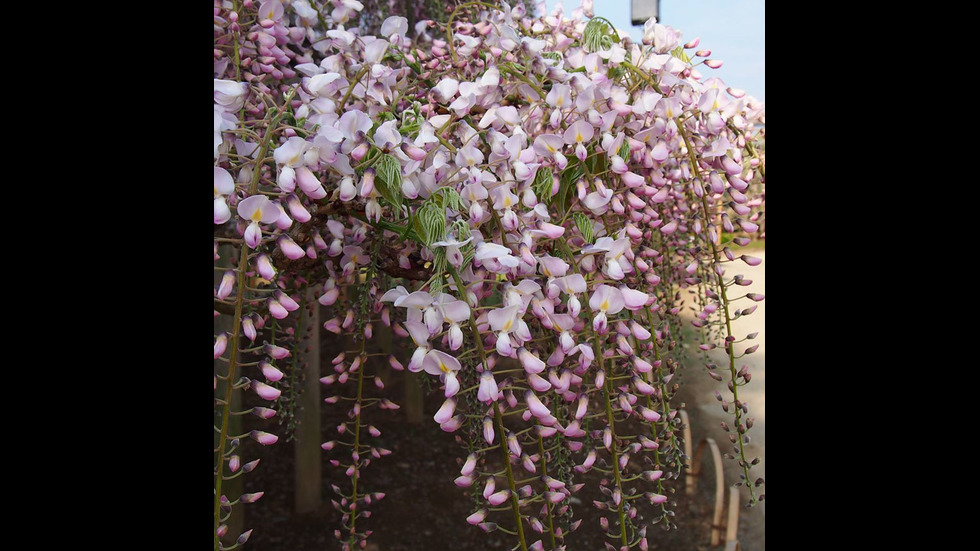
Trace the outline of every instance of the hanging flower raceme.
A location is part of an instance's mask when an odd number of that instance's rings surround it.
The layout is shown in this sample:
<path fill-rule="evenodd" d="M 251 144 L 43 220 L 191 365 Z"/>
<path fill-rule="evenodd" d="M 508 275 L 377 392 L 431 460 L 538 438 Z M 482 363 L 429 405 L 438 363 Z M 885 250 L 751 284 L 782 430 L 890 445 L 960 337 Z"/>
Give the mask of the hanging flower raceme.
<path fill-rule="evenodd" d="M 752 282 L 732 271 L 739 265 L 757 266 L 762 259 L 738 251 L 764 231 L 764 104 L 705 73 L 721 63 L 676 30 L 650 20 L 638 44 L 596 14 L 591 0 L 568 15 L 559 9 L 532 19 L 523 4 L 492 9 L 476 3 L 457 7 L 449 24 L 394 16 L 378 21 L 360 0 L 215 3 L 214 148 L 215 316 L 230 317 L 214 334 L 216 416 L 234 415 L 222 393 L 244 386 L 277 406 L 254 408 L 252 419 L 289 418 L 295 393 L 290 355 L 301 365 L 306 318 L 319 307 L 321 326 L 344 347 L 320 379 L 326 386 L 356 384 L 358 392 L 333 392 L 324 403 L 345 409 L 342 421 L 322 448 L 350 485 L 335 488 L 342 527 L 336 533 L 343 549 L 363 548 L 373 527 L 368 506 L 384 494 L 364 491 L 360 470 L 389 453 L 371 443 L 381 432 L 363 418 L 367 408 L 397 409 L 385 395 L 391 383 L 374 374 L 376 360 L 439 378 L 443 401 L 432 419 L 466 445 L 457 486 L 478 489 L 469 524 L 514 535 L 520 549 L 575 548 L 571 498 L 586 482 L 571 475 L 603 468 L 596 505 L 604 516 L 600 522 L 614 548 L 647 547 L 647 520 L 671 522 L 669 495 L 681 457 L 674 374 L 685 358 L 675 348 L 682 323 L 693 322 L 708 361 L 731 369 L 708 370 L 739 393 L 752 374 L 734 361 L 756 350 L 732 333 L 731 319 L 755 313 L 763 292 L 731 292 Z M 222 506 L 256 501 L 262 492 L 227 497 L 216 476 L 216 548 L 252 534 L 227 534 Z M 224 429 L 216 458 L 216 474 L 247 471 L 238 441 Z M 741 460 L 750 426 L 743 394 L 722 401 L 738 429 L 731 432 Z M 383 354 L 374 349 L 380 329 L 415 344 Z M 280 436 L 245 430 L 259 444 L 273 444 Z M 234 208 L 244 240 L 227 232 Z M 747 482 L 752 462 L 740 462 Z"/>

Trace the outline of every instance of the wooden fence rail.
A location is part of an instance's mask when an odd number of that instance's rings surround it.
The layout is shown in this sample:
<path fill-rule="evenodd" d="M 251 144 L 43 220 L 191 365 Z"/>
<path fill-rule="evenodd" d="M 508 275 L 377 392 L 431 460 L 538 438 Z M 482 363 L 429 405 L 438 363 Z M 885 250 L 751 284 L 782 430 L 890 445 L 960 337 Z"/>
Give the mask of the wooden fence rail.
<path fill-rule="evenodd" d="M 680 415 L 683 423 L 685 454 L 690 460 L 689 464 L 685 465 L 686 479 L 685 487 L 687 495 L 694 495 L 697 489 L 698 479 L 703 472 L 702 461 L 705 449 L 709 449 L 713 460 L 716 484 L 714 513 L 711 528 L 711 535 L 710 546 L 717 546 L 721 544 L 721 531 L 725 529 L 725 551 L 741 551 L 741 547 L 737 539 L 739 507 L 739 495 L 736 487 L 730 487 L 727 520 L 723 515 L 725 507 L 725 486 L 722 459 L 720 451 L 714 439 L 709 437 L 700 440 L 692 454 L 693 440 L 689 417 L 685 409 L 680 409 Z"/>

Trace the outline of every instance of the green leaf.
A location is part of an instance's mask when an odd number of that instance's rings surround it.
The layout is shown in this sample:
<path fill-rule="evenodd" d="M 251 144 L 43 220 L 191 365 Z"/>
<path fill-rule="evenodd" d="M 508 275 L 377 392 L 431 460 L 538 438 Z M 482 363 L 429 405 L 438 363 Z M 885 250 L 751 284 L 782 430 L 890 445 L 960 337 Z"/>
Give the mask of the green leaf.
<path fill-rule="evenodd" d="M 472 261 L 475 255 L 475 248 L 468 244 L 468 246 L 462 250 L 463 254 L 463 262 L 458 270 L 461 272 L 466 270 L 466 269 Z"/>
<path fill-rule="evenodd" d="M 423 244 L 428 247 L 434 242 L 441 240 L 445 237 L 446 221 L 446 213 L 445 208 L 441 207 L 430 196 L 416 212 L 417 232 Z"/>
<path fill-rule="evenodd" d="M 541 54 L 543 57 L 552 59 L 560 63 L 563 59 L 563 54 L 560 52 L 545 52 Z"/>
<path fill-rule="evenodd" d="M 403 198 L 401 189 L 402 183 L 401 166 L 398 160 L 390 154 L 382 154 L 375 163 L 374 166 L 377 172 L 375 186 L 387 202 L 400 210 L 402 206 L 402 202 Z"/>
<path fill-rule="evenodd" d="M 630 152 L 629 144 L 628 139 L 624 139 L 617 152 L 618 156 L 622 158 L 624 161 L 628 159 Z"/>
<path fill-rule="evenodd" d="M 578 160 L 574 158 L 561 173 L 561 182 L 558 197 L 557 205 L 559 209 L 559 215 L 567 211 L 570 205 L 569 197 L 572 195 L 569 193 L 575 186 L 576 182 L 584 176 L 584 170 Z"/>
<path fill-rule="evenodd" d="M 464 206 L 458 193 L 453 187 L 445 186 L 437 189 L 430 197 L 431 200 L 438 201 L 438 204 L 445 209 L 446 208 L 458 211 L 462 210 Z"/>
<path fill-rule="evenodd" d="M 682 60 L 687 63 L 689 63 L 690 59 L 688 55 L 684 52 L 684 46 L 680 45 L 670 52 L 672 56 Z"/>
<path fill-rule="evenodd" d="M 583 44 L 587 51 L 592 52 L 610 49 L 612 45 L 621 41 L 621 38 L 609 21 L 601 17 L 595 17 L 589 21 L 583 32 Z"/>
<path fill-rule="evenodd" d="M 532 190 L 540 200 L 546 200 L 550 203 L 552 197 L 553 179 L 553 172 L 550 167 L 542 166 L 537 169 L 532 186 Z"/>
<path fill-rule="evenodd" d="M 472 235 L 468 222 L 461 219 L 457 219 L 453 224 L 451 229 L 456 235 L 458 240 L 463 241 L 470 238 Z M 465 245 L 469 246 L 470 244 Z"/>
<path fill-rule="evenodd" d="M 445 248 L 439 247 L 433 253 L 432 273 L 440 274 L 431 281 L 429 292 L 433 295 L 439 296 L 437 295 L 442 292 L 445 287 L 444 277 L 441 275 L 446 273 L 447 260 L 445 250 Z"/>
<path fill-rule="evenodd" d="M 582 234 L 584 238 L 589 244 L 593 244 L 595 239 L 594 232 L 594 227 L 592 222 L 588 217 L 588 216 L 581 212 L 575 212 L 572 216 L 579 230 Z"/>
<path fill-rule="evenodd" d="M 587 52 L 594 52 L 608 48 L 603 48 L 603 37 L 607 35 L 609 27 L 601 20 L 597 18 L 592 18 L 586 26 L 583 33 L 583 43 Z"/>

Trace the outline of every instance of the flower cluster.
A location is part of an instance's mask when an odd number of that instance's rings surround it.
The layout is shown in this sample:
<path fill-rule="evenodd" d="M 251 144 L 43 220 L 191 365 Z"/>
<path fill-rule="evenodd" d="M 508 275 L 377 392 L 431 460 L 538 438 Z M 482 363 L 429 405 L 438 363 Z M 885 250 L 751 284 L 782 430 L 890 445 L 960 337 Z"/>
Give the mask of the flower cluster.
<path fill-rule="evenodd" d="M 680 288 L 696 290 L 697 326 L 708 348 L 720 342 L 728 354 L 738 436 L 733 439 L 747 478 L 750 465 L 743 454 L 746 404 L 738 402 L 737 391 L 751 376 L 735 369 L 736 345 L 728 322 L 755 309 L 735 307 L 762 296 L 732 297 L 731 289 L 745 280 L 729 273 L 740 261 L 754 266 L 759 260 L 733 250 L 759 231 L 764 192 L 764 105 L 701 70 L 721 65 L 678 31 L 651 21 L 638 45 L 594 13 L 590 1 L 569 18 L 559 11 L 534 18 L 522 4 L 494 9 L 478 1 L 458 7 L 444 26 L 424 19 L 410 29 L 406 17 L 388 17 L 376 37 L 354 26 L 362 3 L 353 0 L 215 3 L 215 267 L 219 270 L 220 245 L 234 252 L 215 291 L 215 313 L 233 317 L 233 329 L 215 336 L 215 359 L 230 353 L 227 369 L 215 378 L 230 390 L 253 364 L 267 380 L 248 383 L 263 399 L 276 401 L 282 372 L 272 362 L 288 351 L 271 344 L 254 347 L 264 323 L 288 324 L 300 289 L 316 285 L 319 303 L 334 312 L 323 329 L 353 339 L 356 348 L 337 357 L 323 384 L 357 384 L 349 419 L 322 448 L 343 454 L 351 491 L 338 489 L 345 530 L 336 532 L 347 550 L 361 545 L 370 532 L 356 529 L 371 502 L 384 495 L 358 487 L 359 471 L 388 452 L 368 443 L 380 433 L 362 418 L 368 406 L 398 407 L 360 392 L 373 357 L 367 343 L 379 322 L 412 344 L 412 354 L 389 363 L 431 376 L 446 400 L 433 419 L 446 431 L 468 435 L 466 455 L 457 486 L 483 485 L 482 497 L 468 523 L 513 534 L 522 549 L 557 549 L 578 525 L 567 506 L 589 470 L 601 469 L 603 525 L 616 548 L 647 547 L 650 522 L 670 525 L 670 481 L 682 468 L 676 411 L 670 401 L 680 357 L 673 348 L 682 329 Z M 229 449 L 234 436 L 221 428 L 216 480 L 240 465 Z M 218 484 L 215 499 L 215 547 L 223 546 L 220 505 L 227 502 Z M 244 363 L 241 354 L 259 352 L 270 357 Z M 252 436 L 265 445 L 276 438 L 263 432 Z M 215 400 L 226 419 L 229 401 Z"/>

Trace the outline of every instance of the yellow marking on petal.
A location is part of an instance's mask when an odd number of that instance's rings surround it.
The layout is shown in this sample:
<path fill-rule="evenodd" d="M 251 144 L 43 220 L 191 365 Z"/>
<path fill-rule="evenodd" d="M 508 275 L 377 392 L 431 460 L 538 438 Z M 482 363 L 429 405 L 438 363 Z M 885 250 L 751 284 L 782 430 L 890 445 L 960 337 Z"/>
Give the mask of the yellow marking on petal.
<path fill-rule="evenodd" d="M 512 201 L 510 197 L 511 196 L 506 196 L 504 200 L 504 206 L 507 207 L 511 206 L 512 205 Z"/>
<path fill-rule="evenodd" d="M 565 330 L 557 323 L 553 323 L 554 327 L 560 332 L 562 332 Z"/>
<path fill-rule="evenodd" d="M 548 268 L 543 266 L 542 269 L 543 272 L 545 276 L 551 277 L 552 275 L 550 271 Z"/>
<path fill-rule="evenodd" d="M 554 153 L 556 152 L 555 148 L 554 148 L 548 144 L 545 144 L 547 149 L 550 153 Z"/>
<path fill-rule="evenodd" d="M 583 141 L 583 137 L 580 132 L 579 134 L 577 131 L 575 138 L 575 140 L 577 143 L 581 143 Z"/>
<path fill-rule="evenodd" d="M 600 306 L 600 310 L 604 312 L 609 309 L 610 305 L 607 298 L 607 300 L 604 300 Z"/>
<path fill-rule="evenodd" d="M 556 106 L 558 107 L 562 107 L 563 105 L 563 96 L 558 96 L 556 100 Z"/>
<path fill-rule="evenodd" d="M 441 371 L 444 373 L 448 373 L 451 371 L 449 367 L 447 367 L 441 360 L 439 366 Z"/>
<path fill-rule="evenodd" d="M 511 328 L 513 324 L 513 320 L 507 320 L 503 328 L 504 331 L 509 331 Z"/>
<path fill-rule="evenodd" d="M 252 221 L 256 222 L 260 222 L 262 218 L 262 210 L 263 209 L 260 208 L 256 209 L 251 218 Z"/>

